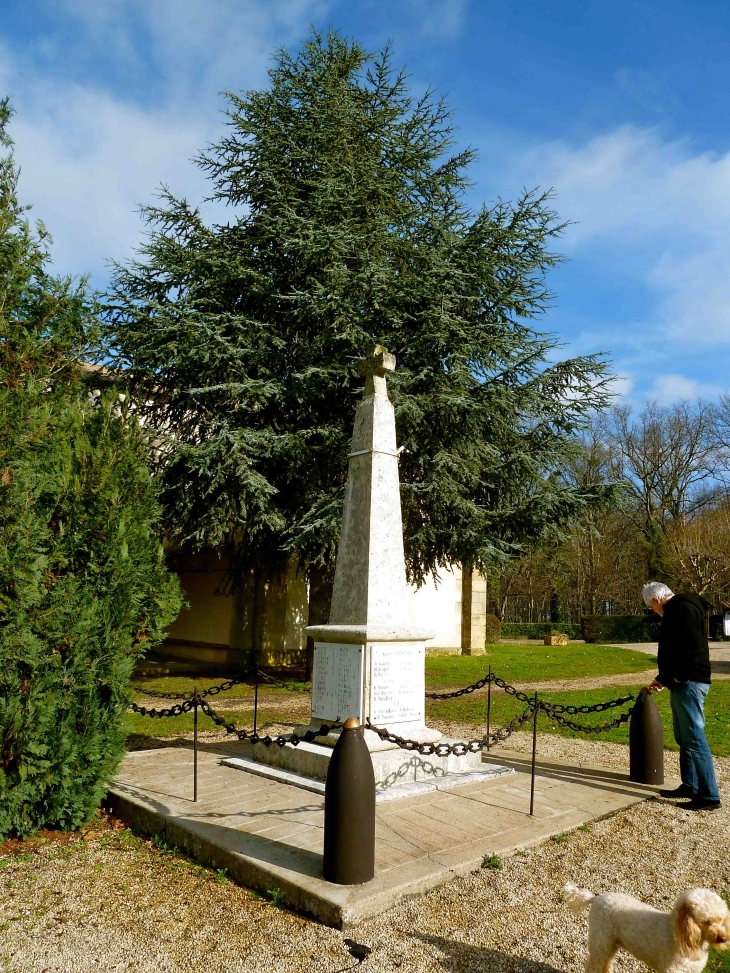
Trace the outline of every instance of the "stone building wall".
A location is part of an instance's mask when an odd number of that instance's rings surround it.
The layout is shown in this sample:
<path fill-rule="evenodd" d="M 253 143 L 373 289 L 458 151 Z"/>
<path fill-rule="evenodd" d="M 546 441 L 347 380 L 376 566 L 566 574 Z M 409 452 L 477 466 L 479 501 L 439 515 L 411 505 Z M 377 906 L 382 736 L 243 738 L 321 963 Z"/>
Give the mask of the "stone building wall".
<path fill-rule="evenodd" d="M 207 550 L 198 555 L 171 556 L 170 567 L 178 573 L 189 607 L 183 609 L 169 630 L 168 638 L 159 651 L 172 657 L 199 660 L 224 665 L 242 664 L 251 659 L 253 644 L 259 648 L 263 665 L 300 665 L 304 663 L 306 644 L 304 629 L 308 623 L 308 594 L 306 581 L 292 560 L 281 577 L 256 580 L 252 571 L 237 591 L 226 594 L 227 555 Z M 486 583 L 478 574 L 464 575 L 459 566 L 440 570 L 438 583 L 430 577 L 420 589 L 409 588 L 409 611 L 412 624 L 433 630 L 436 638 L 427 643 L 426 654 L 475 654 L 484 650 L 484 615 L 486 608 Z"/>

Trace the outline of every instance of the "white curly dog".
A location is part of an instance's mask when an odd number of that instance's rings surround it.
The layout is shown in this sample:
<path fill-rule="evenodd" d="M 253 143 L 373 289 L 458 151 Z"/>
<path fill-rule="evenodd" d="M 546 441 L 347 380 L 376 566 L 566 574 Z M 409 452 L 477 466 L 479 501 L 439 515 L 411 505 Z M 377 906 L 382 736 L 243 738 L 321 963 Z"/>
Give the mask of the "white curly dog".
<path fill-rule="evenodd" d="M 587 973 L 610 973 L 614 956 L 619 949 L 624 949 L 656 973 L 701 973 L 707 962 L 709 946 L 726 950 L 730 945 L 730 910 L 721 897 L 709 889 L 697 888 L 684 892 L 678 898 L 671 913 L 664 913 L 626 894 L 615 892 L 598 895 L 569 883 L 564 888 L 565 899 L 571 911 L 577 914 L 590 908 L 589 923 Z"/>

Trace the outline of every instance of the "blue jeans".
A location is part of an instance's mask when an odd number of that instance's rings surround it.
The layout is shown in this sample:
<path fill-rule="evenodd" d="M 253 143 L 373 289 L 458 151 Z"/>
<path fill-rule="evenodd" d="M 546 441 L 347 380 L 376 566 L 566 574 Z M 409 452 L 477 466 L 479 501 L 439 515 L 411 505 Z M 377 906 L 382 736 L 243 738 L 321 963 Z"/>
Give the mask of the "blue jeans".
<path fill-rule="evenodd" d="M 682 782 L 690 788 L 699 799 L 716 801 L 720 799 L 711 752 L 705 734 L 704 702 L 709 690 L 709 684 L 688 681 L 670 691 L 671 706 L 675 739 L 680 748 L 680 772 Z"/>

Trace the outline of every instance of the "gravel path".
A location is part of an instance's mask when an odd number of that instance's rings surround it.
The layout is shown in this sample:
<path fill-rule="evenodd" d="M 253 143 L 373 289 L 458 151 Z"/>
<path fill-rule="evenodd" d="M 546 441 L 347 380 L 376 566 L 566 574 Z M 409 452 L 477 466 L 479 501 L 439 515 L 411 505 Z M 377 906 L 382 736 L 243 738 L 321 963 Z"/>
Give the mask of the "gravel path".
<path fill-rule="evenodd" d="M 84 837 L 51 838 L 39 845 L 0 849 L 0 968 L 18 973 L 117 971 L 180 973 L 194 970 L 221 973 L 333 973 L 353 965 L 340 933 L 280 910 L 212 872 L 129 834 L 115 821 L 95 823 Z M 480 870 L 364 923 L 352 935 L 374 949 L 361 973 L 475 973 L 483 971 L 527 973 L 580 972 L 585 953 L 586 921 L 570 916 L 561 900 L 561 887 L 570 879 L 595 890 L 622 889 L 666 909 L 680 890 L 701 884 L 730 895 L 730 757 L 716 761 L 726 805 L 721 811 L 696 815 L 665 802 L 651 801 L 594 824 L 590 831 L 577 831 L 506 861 L 502 870 Z M 627 747 L 540 734 L 539 755 L 619 767 L 628 765 Z M 509 748 L 529 750 L 530 734 L 514 734 Z M 633 973 L 641 968 L 632 959 L 620 957 L 617 973 Z M 676 754 L 666 754 L 667 774 L 676 774 Z"/>

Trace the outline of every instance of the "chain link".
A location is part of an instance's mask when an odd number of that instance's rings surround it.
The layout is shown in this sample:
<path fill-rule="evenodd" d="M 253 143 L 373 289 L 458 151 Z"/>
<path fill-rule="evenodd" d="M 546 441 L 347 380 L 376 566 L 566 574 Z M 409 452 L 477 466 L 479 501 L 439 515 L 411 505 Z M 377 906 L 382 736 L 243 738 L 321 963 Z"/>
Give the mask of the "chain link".
<path fill-rule="evenodd" d="M 342 724 L 339 720 L 329 724 L 322 724 L 317 730 L 308 730 L 303 734 L 286 734 L 273 737 L 266 735 L 262 737 L 257 734 L 242 728 L 238 728 L 232 723 L 227 721 L 221 716 L 205 701 L 199 701 L 200 709 L 217 725 L 225 729 L 228 734 L 235 735 L 240 741 L 247 740 L 253 744 L 261 743 L 268 747 L 275 744 L 282 748 L 288 743 L 295 747 L 302 742 L 313 742 L 317 737 L 325 736 L 333 729 L 340 728 Z"/>
<path fill-rule="evenodd" d="M 437 699 L 451 699 L 475 692 L 491 682 L 508 694 L 523 702 L 530 702 L 534 697 L 518 690 L 495 675 L 491 673 L 469 686 L 452 692 L 442 693 L 426 693 L 426 698 Z M 554 714 L 566 713 L 570 715 L 585 714 L 593 712 L 601 712 L 624 704 L 637 698 L 634 693 L 628 696 L 602 703 L 591 705 L 576 706 L 557 704 L 541 704 L 541 709 L 548 705 Z"/>
<path fill-rule="evenodd" d="M 471 685 L 455 691 L 443 693 L 432 693 L 426 692 L 425 697 L 433 699 L 450 699 L 455 698 L 472 693 L 482 688 L 489 683 L 493 683 L 507 694 L 515 697 L 519 701 L 527 703 L 532 701 L 532 696 L 520 691 L 515 687 L 508 684 L 502 679 L 498 677 L 493 673 L 491 673 Z"/>
<path fill-rule="evenodd" d="M 508 725 L 488 734 L 481 739 L 468 741 L 455 741 L 451 743 L 423 743 L 401 737 L 366 721 L 366 728 L 377 734 L 381 740 L 394 744 L 400 748 L 426 756 L 437 756 L 442 757 L 451 755 L 462 756 L 468 753 L 475 753 L 489 749 L 497 744 L 502 743 L 517 730 L 521 728 L 533 715 L 535 710 L 532 703 L 519 715 L 512 720 Z"/>
<path fill-rule="evenodd" d="M 599 734 L 618 727 L 630 720 L 633 711 L 633 707 L 622 714 L 614 721 L 597 726 L 588 726 L 579 724 L 564 717 L 561 713 L 590 712 L 601 712 L 636 700 L 635 694 L 602 704 L 598 704 L 594 707 L 568 707 L 560 705 L 553 705 L 543 701 L 539 701 L 539 706 L 550 718 L 555 720 L 559 725 L 577 732 L 588 734 Z"/>
<path fill-rule="evenodd" d="M 190 698 L 175 706 L 165 709 L 148 708 L 140 706 L 133 702 L 129 704 L 131 710 L 140 715 L 155 718 L 159 718 L 171 716 L 177 716 L 192 711 L 194 707 L 194 698 Z"/>

